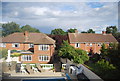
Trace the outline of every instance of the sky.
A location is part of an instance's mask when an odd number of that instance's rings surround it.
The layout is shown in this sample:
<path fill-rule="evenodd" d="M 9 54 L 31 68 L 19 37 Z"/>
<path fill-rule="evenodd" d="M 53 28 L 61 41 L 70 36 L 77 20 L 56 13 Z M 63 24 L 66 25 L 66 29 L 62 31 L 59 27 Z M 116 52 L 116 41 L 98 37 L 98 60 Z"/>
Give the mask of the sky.
<path fill-rule="evenodd" d="M 75 28 L 78 29 L 79 32 L 84 31 L 86 31 L 91 28 L 92 29 L 96 31 L 97 33 L 101 33 L 101 31 L 104 31 L 107 26 L 114 26 L 114 25 L 118 27 L 118 2 L 34 2 L 36 1 L 30 2 L 10 2 L 4 1 L 6 2 L 2 2 L 2 6 L 0 8 L 2 7 L 2 23 L 7 22 L 16 22 L 16 23 L 21 25 L 22 26 L 27 24 L 40 30 L 41 32 L 46 33 L 50 33 L 51 31 L 52 30 L 56 28 L 61 28 L 65 31 L 71 28 Z M 1 16 L 1 12 L 0 14 Z"/>

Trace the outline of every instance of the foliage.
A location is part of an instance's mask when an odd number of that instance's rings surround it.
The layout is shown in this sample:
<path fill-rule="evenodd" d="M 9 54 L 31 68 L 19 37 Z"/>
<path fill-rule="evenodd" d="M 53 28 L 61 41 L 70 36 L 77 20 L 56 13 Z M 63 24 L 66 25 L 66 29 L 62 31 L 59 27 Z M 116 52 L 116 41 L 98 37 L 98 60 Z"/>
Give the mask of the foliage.
<path fill-rule="evenodd" d="M 82 31 L 81 33 L 88 33 L 86 31 Z"/>
<path fill-rule="evenodd" d="M 47 35 L 50 37 L 54 39 L 55 41 L 56 39 L 56 48 L 54 49 L 58 50 L 63 42 L 64 39 L 64 41 L 68 40 L 68 36 L 66 35 Z"/>
<path fill-rule="evenodd" d="M 29 25 L 22 26 L 20 29 L 20 25 L 15 23 L 16 22 L 9 22 L 11 23 L 6 23 L 2 25 L 2 31 L 3 29 L 2 34 L 4 36 L 6 36 L 15 32 L 22 32 L 26 31 L 33 32 L 40 32 L 38 29 L 34 28 Z"/>
<path fill-rule="evenodd" d="M 64 58 L 66 58 L 70 59 L 70 60 L 74 58 L 73 55 L 74 54 L 75 56 L 76 52 L 74 48 L 75 47 L 70 46 L 68 42 L 69 41 L 63 41 L 63 43 L 61 47 L 58 51 L 58 55 Z"/>
<path fill-rule="evenodd" d="M 114 37 L 118 40 L 116 41 L 120 42 L 120 32 L 118 32 L 114 34 Z"/>
<path fill-rule="evenodd" d="M 116 77 L 115 72 L 116 74 L 116 68 L 111 64 L 107 61 L 106 61 L 103 59 L 101 60 L 96 63 L 91 63 L 87 65 L 91 68 L 92 72 L 93 71 L 102 78 L 105 79 L 117 78 Z"/>
<path fill-rule="evenodd" d="M 103 42 L 101 49 L 100 48 L 102 58 L 106 58 L 106 57 L 108 53 L 108 49 L 106 47 L 104 43 Z"/>
<path fill-rule="evenodd" d="M 0 57 L 1 57 L 6 59 L 8 54 L 8 50 L 6 49 L 0 49 Z"/>
<path fill-rule="evenodd" d="M 117 33 L 117 27 L 115 26 L 110 26 L 106 28 L 106 33 L 108 33 L 109 35 L 109 33 L 113 34 Z"/>
<path fill-rule="evenodd" d="M 94 33 L 96 32 L 92 30 L 94 29 L 90 29 L 86 32 L 89 33 Z"/>
<path fill-rule="evenodd" d="M 55 29 L 51 31 L 51 34 L 54 35 L 66 35 L 66 32 L 65 32 L 60 28 L 56 29 Z"/>
<path fill-rule="evenodd" d="M 69 33 L 74 33 L 76 32 L 74 31 L 78 29 L 69 29 L 66 31 Z"/>
<path fill-rule="evenodd" d="M 11 57 L 17 57 L 21 56 L 21 53 L 15 53 L 17 52 L 13 53 L 12 52 Z"/>
<path fill-rule="evenodd" d="M 99 61 L 100 59 L 100 55 L 96 53 L 95 55 L 94 53 L 90 59 L 90 61 L 92 61 L 94 63 Z"/>
<path fill-rule="evenodd" d="M 5 36 L 6 36 L 15 32 L 20 32 L 21 30 L 19 24 L 14 23 L 16 22 L 11 22 L 9 23 L 3 24 L 2 27 L 3 30 L 2 35 Z"/>
<path fill-rule="evenodd" d="M 85 31 L 80 32 L 82 33 L 94 33 L 96 32 L 92 30 L 94 29 L 90 29 L 88 30 L 86 31 L 88 32 Z"/>
<path fill-rule="evenodd" d="M 89 56 L 88 56 L 86 51 L 80 49 L 76 49 L 76 51 L 80 57 L 83 61 L 84 62 L 88 61 L 89 60 Z"/>
<path fill-rule="evenodd" d="M 22 32 L 28 31 L 31 32 L 35 32 L 39 33 L 40 31 L 38 29 L 34 28 L 29 25 L 26 25 L 21 27 Z"/>
<path fill-rule="evenodd" d="M 68 41 L 63 41 L 63 43 L 61 47 L 58 51 L 58 55 L 62 57 L 70 59 L 71 60 L 72 58 L 75 63 L 79 63 L 83 64 L 84 62 L 89 60 L 89 58 L 86 51 L 80 49 L 76 49 L 70 45 L 69 45 Z"/>
<path fill-rule="evenodd" d="M 111 63 L 119 69 L 120 69 L 120 44 L 113 43 L 113 45 L 112 43 L 109 49 L 108 48 L 108 53 L 107 57 L 109 58 Z"/>

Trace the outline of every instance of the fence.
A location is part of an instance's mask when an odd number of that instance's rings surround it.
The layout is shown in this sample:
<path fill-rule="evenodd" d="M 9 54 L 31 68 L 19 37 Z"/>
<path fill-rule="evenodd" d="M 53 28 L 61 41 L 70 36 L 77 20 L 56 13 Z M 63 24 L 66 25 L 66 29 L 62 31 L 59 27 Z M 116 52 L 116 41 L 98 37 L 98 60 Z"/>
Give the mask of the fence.
<path fill-rule="evenodd" d="M 53 64 L 40 64 L 40 66 L 44 69 L 52 69 L 53 68 Z M 20 65 L 25 66 L 27 64 L 22 64 Z M 31 64 L 29 65 L 34 66 L 36 64 Z"/>

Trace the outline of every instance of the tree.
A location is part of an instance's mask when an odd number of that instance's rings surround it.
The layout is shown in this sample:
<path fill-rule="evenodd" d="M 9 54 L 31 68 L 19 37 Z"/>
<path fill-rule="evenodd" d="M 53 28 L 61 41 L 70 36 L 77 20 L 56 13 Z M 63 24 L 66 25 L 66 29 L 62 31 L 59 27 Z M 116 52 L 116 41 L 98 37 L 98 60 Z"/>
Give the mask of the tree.
<path fill-rule="evenodd" d="M 86 31 L 82 31 L 81 33 L 88 33 Z"/>
<path fill-rule="evenodd" d="M 7 59 L 5 58 L 7 58 L 8 50 L 6 49 L 0 49 L 0 57 Z"/>
<path fill-rule="evenodd" d="M 19 24 L 14 23 L 16 22 L 11 22 L 9 23 L 3 24 L 2 27 L 3 32 L 2 33 L 3 36 L 6 36 L 15 32 L 20 32 L 21 30 Z"/>
<path fill-rule="evenodd" d="M 66 35 L 66 32 L 65 32 L 60 28 L 56 29 L 55 29 L 51 31 L 51 34 L 54 35 Z"/>
<path fill-rule="evenodd" d="M 82 61 L 83 61 L 83 63 L 84 63 L 89 60 L 89 56 L 87 55 L 87 52 L 81 49 L 76 49 L 76 52 L 79 54 L 76 57 L 79 57 L 80 59 L 77 60 L 81 61 L 81 62 L 78 62 L 78 63 L 82 63 Z M 81 60 L 83 60 L 81 61 Z"/>
<path fill-rule="evenodd" d="M 86 32 L 89 33 L 94 33 L 96 32 L 92 30 L 94 29 L 90 29 Z"/>
<path fill-rule="evenodd" d="M 74 31 L 78 29 L 69 29 L 66 31 L 69 33 L 74 33 L 76 32 Z"/>
<path fill-rule="evenodd" d="M 101 57 L 105 59 L 108 54 L 108 50 L 103 42 L 101 49 L 100 48 L 101 54 L 99 55 L 103 56 Z"/>
<path fill-rule="evenodd" d="M 117 27 L 115 26 L 110 26 L 106 28 L 106 33 L 108 33 L 109 35 L 109 33 L 113 34 L 117 33 Z"/>
<path fill-rule="evenodd" d="M 88 32 L 85 31 L 80 32 L 82 33 L 94 33 L 96 32 L 92 30 L 94 29 L 90 29 L 88 30 L 86 31 Z"/>
<path fill-rule="evenodd" d="M 120 32 L 118 32 L 114 34 L 114 37 L 118 40 L 116 41 L 120 42 Z"/>
<path fill-rule="evenodd" d="M 73 47 L 70 45 L 69 45 L 68 41 L 63 41 L 63 43 L 58 51 L 58 55 L 64 58 L 66 58 L 70 59 L 70 60 L 74 58 L 74 56 L 72 56 L 77 54 L 74 48 L 75 47 Z"/>
<path fill-rule="evenodd" d="M 75 49 L 73 46 L 69 45 L 68 41 L 63 41 L 63 43 L 61 47 L 58 51 L 58 55 L 64 58 L 67 58 L 71 60 L 72 58 L 73 62 L 80 64 L 83 64 L 84 62 L 89 60 L 89 58 L 86 51 L 79 49 Z"/>
<path fill-rule="evenodd" d="M 38 29 L 34 28 L 29 25 L 26 25 L 21 27 L 22 32 L 28 31 L 31 32 L 35 32 L 39 33 L 40 31 Z"/>

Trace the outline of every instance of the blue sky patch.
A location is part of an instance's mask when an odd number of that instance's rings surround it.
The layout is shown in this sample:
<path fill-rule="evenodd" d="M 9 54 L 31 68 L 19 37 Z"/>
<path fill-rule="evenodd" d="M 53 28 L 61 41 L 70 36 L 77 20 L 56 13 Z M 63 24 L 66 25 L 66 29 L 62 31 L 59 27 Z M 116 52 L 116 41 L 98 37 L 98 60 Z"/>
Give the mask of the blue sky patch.
<path fill-rule="evenodd" d="M 104 4 L 103 3 L 95 2 L 90 2 L 86 4 L 92 8 L 99 8 L 104 6 Z"/>

